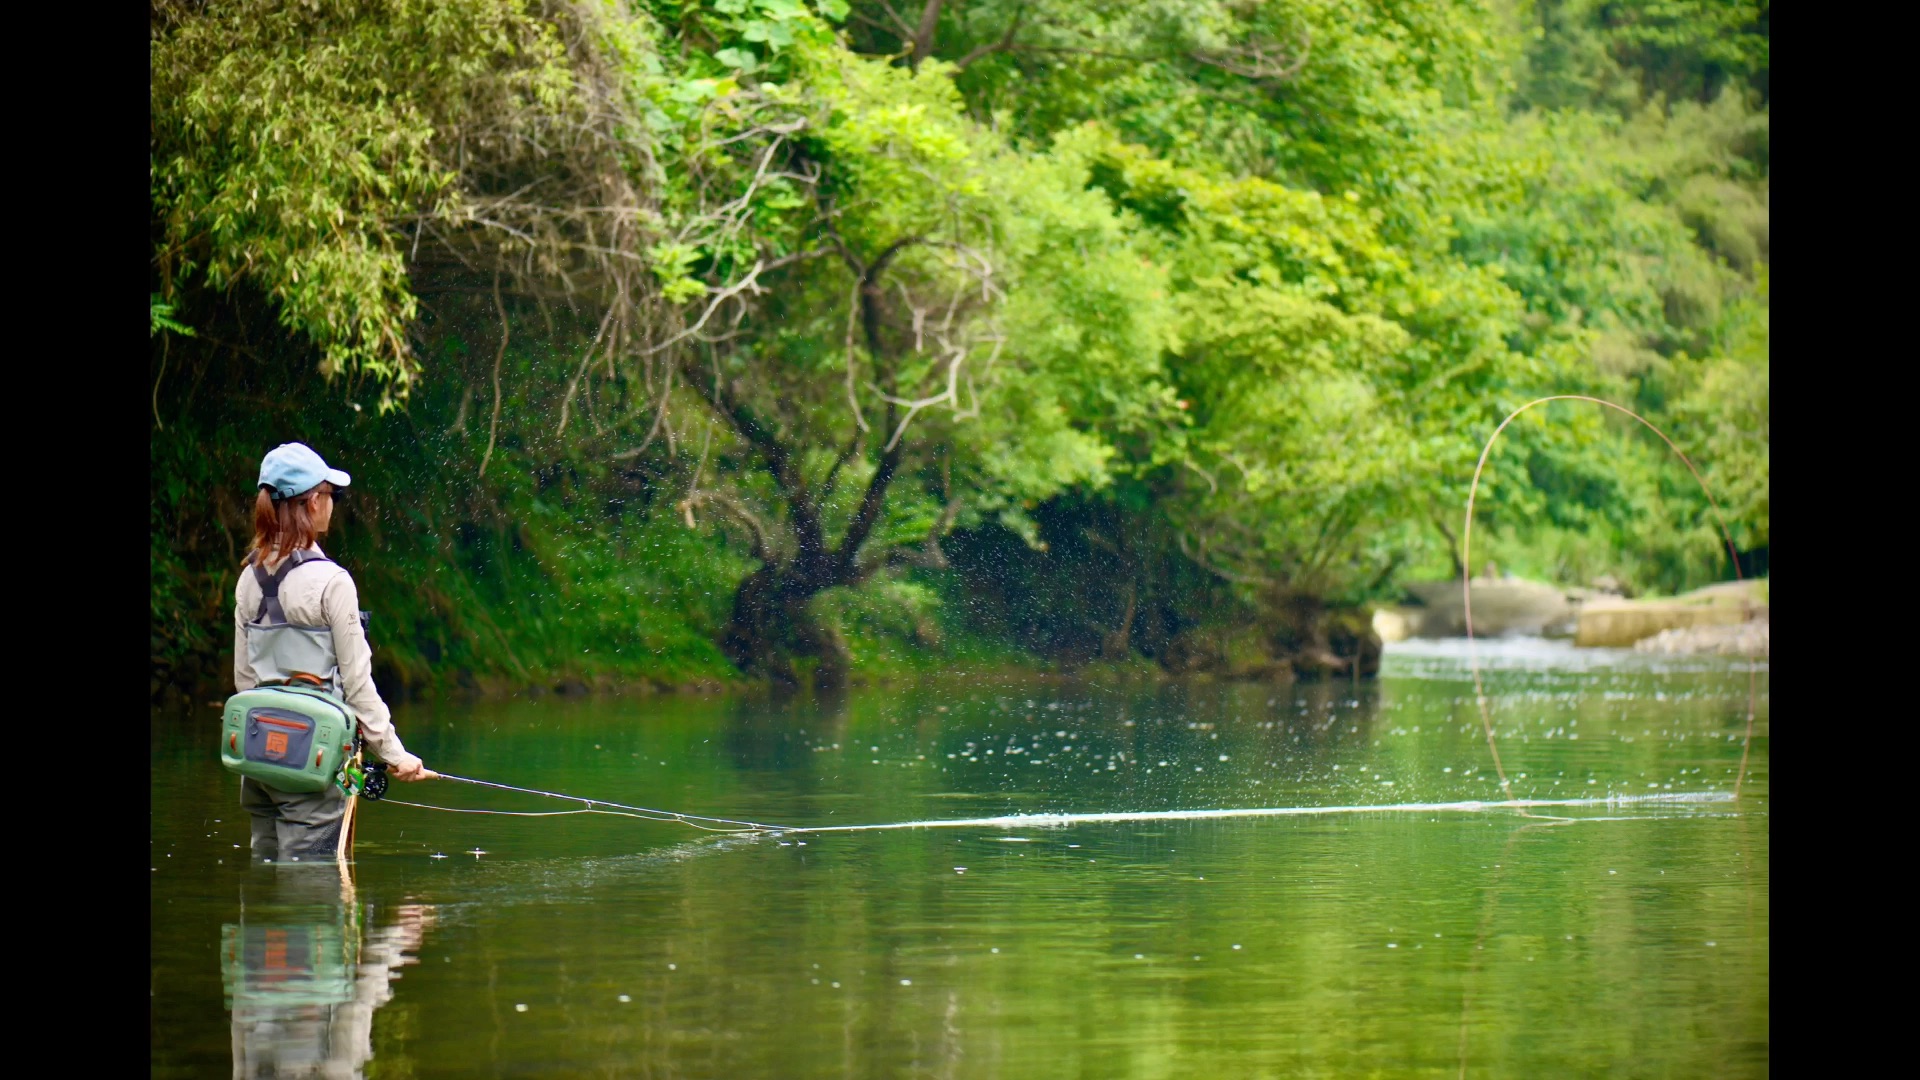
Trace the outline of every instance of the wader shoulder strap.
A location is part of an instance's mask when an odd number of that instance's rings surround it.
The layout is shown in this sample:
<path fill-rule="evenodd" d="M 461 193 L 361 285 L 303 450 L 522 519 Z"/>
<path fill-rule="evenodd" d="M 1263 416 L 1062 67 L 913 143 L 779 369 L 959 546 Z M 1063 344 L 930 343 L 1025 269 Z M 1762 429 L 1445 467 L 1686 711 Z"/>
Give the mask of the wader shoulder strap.
<path fill-rule="evenodd" d="M 257 552 L 251 556 L 253 573 L 263 592 L 261 603 L 255 618 L 256 622 L 285 623 L 286 619 L 278 597 L 280 585 L 291 570 L 308 562 L 331 562 L 326 556 L 295 550 L 282 564 L 277 571 L 269 575 L 261 564 Z"/>

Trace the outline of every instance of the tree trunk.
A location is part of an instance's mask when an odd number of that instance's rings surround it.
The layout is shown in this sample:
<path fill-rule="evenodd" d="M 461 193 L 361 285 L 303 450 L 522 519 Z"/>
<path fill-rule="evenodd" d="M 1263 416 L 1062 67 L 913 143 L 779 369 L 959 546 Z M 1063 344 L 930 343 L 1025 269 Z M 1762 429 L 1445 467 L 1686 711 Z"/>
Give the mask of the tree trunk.
<path fill-rule="evenodd" d="M 1137 609 L 1138 588 L 1137 581 L 1130 578 L 1126 585 L 1124 606 L 1118 627 L 1103 634 L 1101 642 L 1101 654 L 1105 659 L 1116 660 L 1124 659 L 1131 654 L 1131 637 Z"/>
<path fill-rule="evenodd" d="M 763 565 L 745 578 L 737 591 L 731 616 L 720 642 L 723 651 L 743 673 L 764 675 L 778 684 L 792 688 L 802 682 L 795 660 L 817 660 L 812 680 L 816 689 L 836 688 L 845 684 L 851 657 L 836 628 L 822 623 L 809 608 L 814 597 L 832 587 L 857 585 L 878 568 L 878 560 L 860 561 L 860 551 L 883 513 L 887 493 L 901 457 L 898 448 L 884 452 L 838 547 L 827 547 L 818 498 L 793 463 L 797 456 L 756 424 L 741 419 L 736 426 L 754 440 L 786 501 L 795 550 L 784 558 L 763 546 L 755 550 Z M 736 407 L 734 416 L 746 415 Z"/>
<path fill-rule="evenodd" d="M 828 547 L 824 520 L 825 502 L 840 467 L 864 445 L 857 432 L 828 476 L 823 492 L 814 490 L 802 468 L 803 449 L 783 442 L 775 425 L 756 415 L 731 385 L 716 379 L 709 385 L 702 373 L 690 366 L 688 384 L 754 448 L 788 511 L 786 526 L 793 543 L 790 552 L 766 541 L 765 530 L 755 525 L 754 555 L 763 564 L 739 585 L 729 622 L 718 644 L 742 673 L 764 675 L 780 686 L 794 687 L 802 681 L 795 660 L 817 660 L 812 681 L 817 690 L 844 686 L 852 657 L 836 628 L 821 622 L 809 608 L 814 597 L 830 588 L 857 585 L 878 569 L 883 560 L 860 558 L 863 546 L 884 514 L 886 498 L 902 457 L 895 397 L 886 399 L 884 430 L 896 435 L 880 454 L 876 467 L 837 547 Z M 860 312 L 870 354 L 877 358 L 887 354 L 882 337 L 883 274 L 899 252 L 921 240 L 907 236 L 888 246 L 871 264 L 862 264 L 843 248 L 842 253 L 860 282 Z"/>
<path fill-rule="evenodd" d="M 776 646 L 781 636 L 778 617 L 782 612 L 777 567 L 764 565 L 748 575 L 737 589 L 729 622 L 721 637 L 720 646 L 730 661 L 745 674 L 765 674 L 776 682 L 791 683 L 797 682 L 789 661 L 785 661 Z"/>
<path fill-rule="evenodd" d="M 812 598 L 840 582 L 829 575 L 790 564 L 768 564 L 750 573 L 737 590 L 730 619 L 720 641 L 723 652 L 744 674 L 764 676 L 784 688 L 795 688 L 804 681 L 795 661 L 817 660 L 811 679 L 816 690 L 844 686 L 852 657 L 838 631 L 818 618 L 811 609 Z"/>

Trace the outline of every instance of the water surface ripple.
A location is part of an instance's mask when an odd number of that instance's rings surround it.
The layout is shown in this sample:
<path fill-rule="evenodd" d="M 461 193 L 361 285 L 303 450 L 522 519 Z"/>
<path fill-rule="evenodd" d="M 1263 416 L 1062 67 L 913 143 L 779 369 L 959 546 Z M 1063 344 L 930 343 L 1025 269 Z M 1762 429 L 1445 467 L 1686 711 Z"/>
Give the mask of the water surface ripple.
<path fill-rule="evenodd" d="M 1070 683 L 975 676 L 860 692 L 827 704 L 666 697 L 403 707 L 396 719 L 430 764 L 503 783 L 727 818 L 804 824 L 777 835 L 705 836 L 678 825 L 607 816 L 505 817 L 369 806 L 351 889 L 328 867 L 248 865 L 237 788 L 210 751 L 216 711 L 154 716 L 151 750 L 151 1060 L 156 1077 L 326 1069 L 338 1074 L 983 1077 L 1765 1075 L 1769 1067 L 1769 710 L 1764 666 L 1749 777 L 1731 800 L 1748 703 L 1743 661 L 1671 661 L 1527 641 L 1481 643 L 1499 745 L 1520 806 L 1501 806 L 1461 647 L 1439 642 L 1393 649 L 1376 684 Z M 395 794 L 461 809 L 553 810 L 549 799 L 431 782 Z"/>

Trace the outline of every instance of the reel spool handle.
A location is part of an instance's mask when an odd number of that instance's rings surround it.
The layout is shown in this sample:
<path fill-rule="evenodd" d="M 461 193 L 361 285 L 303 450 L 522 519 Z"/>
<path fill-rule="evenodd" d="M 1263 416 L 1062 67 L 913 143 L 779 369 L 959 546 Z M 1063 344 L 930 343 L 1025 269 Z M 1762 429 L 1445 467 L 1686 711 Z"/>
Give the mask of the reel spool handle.
<path fill-rule="evenodd" d="M 370 801 L 378 801 L 387 791 L 389 780 L 387 773 L 388 766 L 386 762 L 369 761 L 364 764 L 364 772 L 358 787 L 357 795 Z"/>

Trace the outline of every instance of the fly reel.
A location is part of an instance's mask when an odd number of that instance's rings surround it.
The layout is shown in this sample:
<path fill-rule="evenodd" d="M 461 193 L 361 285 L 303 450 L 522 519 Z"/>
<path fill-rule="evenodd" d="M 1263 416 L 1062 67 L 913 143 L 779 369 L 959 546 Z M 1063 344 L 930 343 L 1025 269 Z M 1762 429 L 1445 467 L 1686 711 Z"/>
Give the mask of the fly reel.
<path fill-rule="evenodd" d="M 349 795 L 357 796 L 372 801 L 379 801 L 387 791 L 389 781 L 387 762 L 368 761 L 361 767 L 349 766 L 344 770 L 343 785 Z"/>
<path fill-rule="evenodd" d="M 374 802 L 381 799 L 387 791 L 389 780 L 387 772 L 388 766 L 383 762 L 367 763 L 366 772 L 361 787 L 360 796 Z"/>

